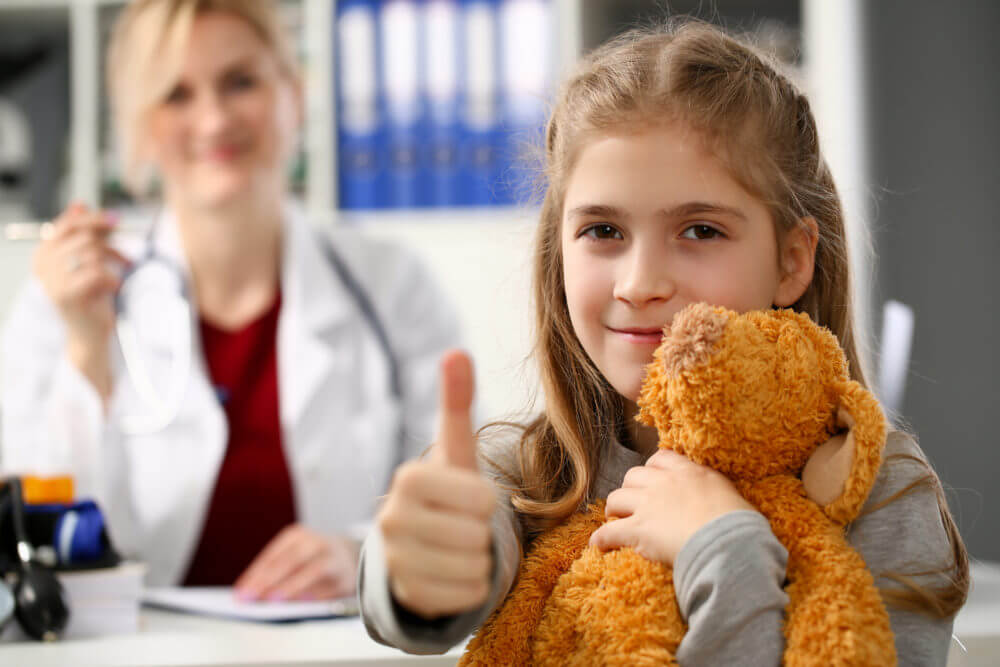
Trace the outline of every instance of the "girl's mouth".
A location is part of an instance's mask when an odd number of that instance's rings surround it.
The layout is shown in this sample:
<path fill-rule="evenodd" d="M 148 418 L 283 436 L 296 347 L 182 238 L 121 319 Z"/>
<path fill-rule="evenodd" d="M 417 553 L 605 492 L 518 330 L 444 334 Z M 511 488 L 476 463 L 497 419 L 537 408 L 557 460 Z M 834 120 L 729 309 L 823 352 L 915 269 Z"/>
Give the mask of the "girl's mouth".
<path fill-rule="evenodd" d="M 618 329 L 608 326 L 609 330 L 619 335 L 628 342 L 643 345 L 659 345 L 663 336 L 663 332 L 662 327 L 631 327 Z"/>

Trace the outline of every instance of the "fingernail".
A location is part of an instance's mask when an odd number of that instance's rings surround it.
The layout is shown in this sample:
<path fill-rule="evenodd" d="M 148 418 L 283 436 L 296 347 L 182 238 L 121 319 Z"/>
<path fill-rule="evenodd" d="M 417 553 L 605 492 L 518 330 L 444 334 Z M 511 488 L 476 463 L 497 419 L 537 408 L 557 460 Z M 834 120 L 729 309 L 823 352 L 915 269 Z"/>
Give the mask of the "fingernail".
<path fill-rule="evenodd" d="M 316 600 L 316 596 L 312 593 L 311 592 L 307 592 L 300 595 L 300 599 L 304 601 L 312 601 Z"/>
<path fill-rule="evenodd" d="M 281 602 L 286 601 L 287 597 L 283 592 L 278 591 L 270 593 L 267 597 L 267 600 L 274 602 Z"/>
<path fill-rule="evenodd" d="M 255 599 L 256 596 L 251 591 L 244 589 L 238 589 L 235 593 L 237 599 L 242 602 L 247 602 Z"/>
<path fill-rule="evenodd" d="M 114 226 L 118 224 L 120 220 L 120 216 L 118 212 L 114 211 L 107 211 L 104 217 L 109 225 Z"/>

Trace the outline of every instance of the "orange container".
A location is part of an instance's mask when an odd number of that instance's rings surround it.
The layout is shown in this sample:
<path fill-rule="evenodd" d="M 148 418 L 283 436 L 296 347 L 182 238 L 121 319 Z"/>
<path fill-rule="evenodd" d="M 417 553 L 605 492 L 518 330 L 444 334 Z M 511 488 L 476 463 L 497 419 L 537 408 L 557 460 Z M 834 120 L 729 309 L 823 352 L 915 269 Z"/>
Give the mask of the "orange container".
<path fill-rule="evenodd" d="M 23 499 L 26 504 L 67 503 L 73 502 L 74 496 L 74 487 L 73 478 L 69 476 L 46 477 L 24 476 L 22 480 Z"/>

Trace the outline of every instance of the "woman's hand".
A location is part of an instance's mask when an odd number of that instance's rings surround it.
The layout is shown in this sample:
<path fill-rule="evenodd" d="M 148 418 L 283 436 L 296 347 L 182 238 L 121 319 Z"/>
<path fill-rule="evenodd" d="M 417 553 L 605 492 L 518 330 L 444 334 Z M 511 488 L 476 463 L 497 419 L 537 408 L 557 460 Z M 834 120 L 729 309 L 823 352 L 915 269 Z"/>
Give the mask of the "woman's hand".
<path fill-rule="evenodd" d="M 479 474 L 476 461 L 476 441 L 470 415 L 474 383 L 471 362 L 463 353 L 445 354 L 441 364 L 442 378 L 441 422 L 437 442 L 429 458 L 404 464 L 395 475 L 385 503 L 376 519 L 383 538 L 390 589 L 397 602 L 414 613 L 428 619 L 463 612 L 483 604 L 489 594 L 493 561 L 491 547 L 492 532 L 490 519 L 495 505 L 495 494 L 491 483 Z"/>
<path fill-rule="evenodd" d="M 119 274 L 113 267 L 126 265 L 130 262 L 108 244 L 108 236 L 114 228 L 114 219 L 104 212 L 90 210 L 83 204 L 72 204 L 54 222 L 54 230 L 50 237 L 42 241 L 34 256 L 33 269 L 47 295 L 55 305 L 66 327 L 67 335 L 67 353 L 70 359 L 105 397 L 110 393 L 110 367 L 108 361 L 108 343 L 114 324 L 113 294 L 120 284 Z"/>
<path fill-rule="evenodd" d="M 733 484 L 722 474 L 710 468 L 693 462 L 676 452 L 661 449 L 648 459 L 644 466 L 631 468 L 627 473 L 622 486 L 607 497 L 606 516 L 617 520 L 608 522 L 593 533 L 589 542 L 603 551 L 630 546 L 647 559 L 672 565 L 681 549 L 698 530 L 716 518 L 733 511 L 755 509 L 738 492 Z"/>
<path fill-rule="evenodd" d="M 320 535 L 299 524 L 293 524 L 283 529 L 266 546 L 234 584 L 235 592 L 240 599 L 294 600 L 331 599 L 352 595 L 355 591 L 358 560 L 360 546 L 356 541 L 341 537 L 331 537 Z"/>

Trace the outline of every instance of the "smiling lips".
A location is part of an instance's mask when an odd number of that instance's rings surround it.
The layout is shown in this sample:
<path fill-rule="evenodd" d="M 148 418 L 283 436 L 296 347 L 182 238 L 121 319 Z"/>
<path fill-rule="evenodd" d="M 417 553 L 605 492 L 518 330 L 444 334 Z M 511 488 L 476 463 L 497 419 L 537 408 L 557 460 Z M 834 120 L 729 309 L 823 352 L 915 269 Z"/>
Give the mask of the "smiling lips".
<path fill-rule="evenodd" d="M 619 335 L 628 342 L 641 345 L 649 345 L 656 346 L 661 342 L 663 335 L 662 327 L 639 327 L 619 328 L 608 327 L 609 330 Z"/>

